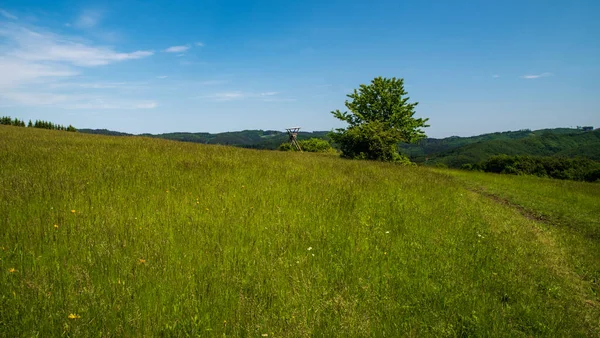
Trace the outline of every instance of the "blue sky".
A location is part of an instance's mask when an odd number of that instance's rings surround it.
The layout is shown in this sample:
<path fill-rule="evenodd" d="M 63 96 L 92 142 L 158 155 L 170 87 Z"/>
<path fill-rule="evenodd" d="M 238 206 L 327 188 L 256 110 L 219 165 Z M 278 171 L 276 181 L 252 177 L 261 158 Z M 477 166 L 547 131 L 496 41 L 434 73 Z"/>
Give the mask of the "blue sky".
<path fill-rule="evenodd" d="M 600 1 L 521 0 L 517 1 L 222 1 L 53 1 L 3 0 L 0 4 L 0 114 L 26 119 L 42 119 L 83 128 L 103 128 L 134 133 L 189 132 L 217 132 L 250 129 L 279 129 L 299 125 L 305 130 L 328 130 L 342 126 L 329 112 L 344 107 L 346 93 L 377 76 L 403 77 L 411 100 L 420 102 L 416 115 L 431 118 L 426 132 L 430 137 L 467 136 L 496 131 L 589 125 L 600 127 L 600 19 Z"/>

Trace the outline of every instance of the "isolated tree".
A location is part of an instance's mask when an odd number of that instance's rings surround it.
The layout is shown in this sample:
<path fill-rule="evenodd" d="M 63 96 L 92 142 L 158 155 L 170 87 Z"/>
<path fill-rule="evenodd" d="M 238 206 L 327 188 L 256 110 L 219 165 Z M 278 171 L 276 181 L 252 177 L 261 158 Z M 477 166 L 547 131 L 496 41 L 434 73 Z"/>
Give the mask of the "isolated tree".
<path fill-rule="evenodd" d="M 349 124 L 346 129 L 341 128 L 330 134 L 331 139 L 340 146 L 342 157 L 388 161 L 408 161 L 408 159 L 398 153 L 397 146 L 399 142 L 412 143 L 426 136 L 421 128 L 428 127 L 426 118 L 414 118 L 415 108 L 419 102 L 409 103 L 409 98 L 404 88 L 404 79 L 376 77 L 369 85 L 362 84 L 359 89 L 348 95 L 351 101 L 346 100 L 345 105 L 349 111 L 343 112 L 337 110 L 331 112 L 335 117 Z"/>

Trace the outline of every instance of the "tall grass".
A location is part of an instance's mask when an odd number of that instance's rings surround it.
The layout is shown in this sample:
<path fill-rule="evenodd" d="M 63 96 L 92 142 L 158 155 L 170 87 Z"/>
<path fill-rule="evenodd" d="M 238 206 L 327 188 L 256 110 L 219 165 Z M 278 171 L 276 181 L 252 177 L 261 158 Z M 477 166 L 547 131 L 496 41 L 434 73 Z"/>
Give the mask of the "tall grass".
<path fill-rule="evenodd" d="M 492 336 L 596 336 L 600 334 L 598 298 L 586 281 L 574 275 L 572 265 L 556 243 L 559 236 L 514 209 L 467 189 L 463 182 L 425 168 L 409 168 L 380 163 L 351 161 L 315 154 L 254 151 L 221 146 L 207 146 L 136 137 L 120 138 L 0 126 L 0 333 L 7 336 L 185 336 Z"/>

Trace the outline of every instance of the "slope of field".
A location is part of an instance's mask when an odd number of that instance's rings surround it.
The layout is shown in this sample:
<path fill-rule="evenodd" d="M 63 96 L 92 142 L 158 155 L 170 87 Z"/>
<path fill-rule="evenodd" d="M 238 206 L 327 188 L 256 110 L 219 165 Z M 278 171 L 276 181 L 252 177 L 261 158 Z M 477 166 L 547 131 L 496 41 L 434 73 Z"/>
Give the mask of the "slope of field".
<path fill-rule="evenodd" d="M 489 197 L 495 194 L 503 198 L 497 184 L 476 175 L 474 180 L 424 168 L 346 160 L 313 154 L 271 152 L 134 137 L 114 137 L 0 126 L 0 332 L 7 336 L 223 336 L 535 336 L 600 336 L 600 311 L 597 280 L 597 207 L 600 203 L 600 185 L 561 181 L 569 192 L 542 203 L 542 208 L 579 203 L 577 209 L 553 226 L 527 214 L 514 205 Z M 555 181 L 530 178 L 533 183 L 514 193 L 515 199 L 541 196 Z M 484 195 L 477 186 L 490 186 Z M 538 210 L 534 202 L 527 210 Z"/>

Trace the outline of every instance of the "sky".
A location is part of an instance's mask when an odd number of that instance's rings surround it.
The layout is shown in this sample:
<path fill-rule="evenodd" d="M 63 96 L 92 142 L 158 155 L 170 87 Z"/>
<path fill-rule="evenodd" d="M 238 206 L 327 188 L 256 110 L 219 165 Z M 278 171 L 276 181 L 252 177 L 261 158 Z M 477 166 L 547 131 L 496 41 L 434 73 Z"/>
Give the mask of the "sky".
<path fill-rule="evenodd" d="M 416 1 L 385 0 L 361 1 L 346 0 L 262 1 L 60 1 L 0 0 L 0 114 L 27 120 L 39 119 L 82 128 L 103 128 L 130 133 L 217 132 L 251 129 L 280 130 L 297 125 L 308 131 L 345 127 L 329 113 L 337 108 L 343 111 L 347 93 L 378 76 L 403 78 L 411 102 L 418 102 L 416 117 L 430 118 L 426 134 L 431 137 L 468 136 L 499 131 L 592 125 L 600 128 L 600 19 L 600 0 Z"/>

